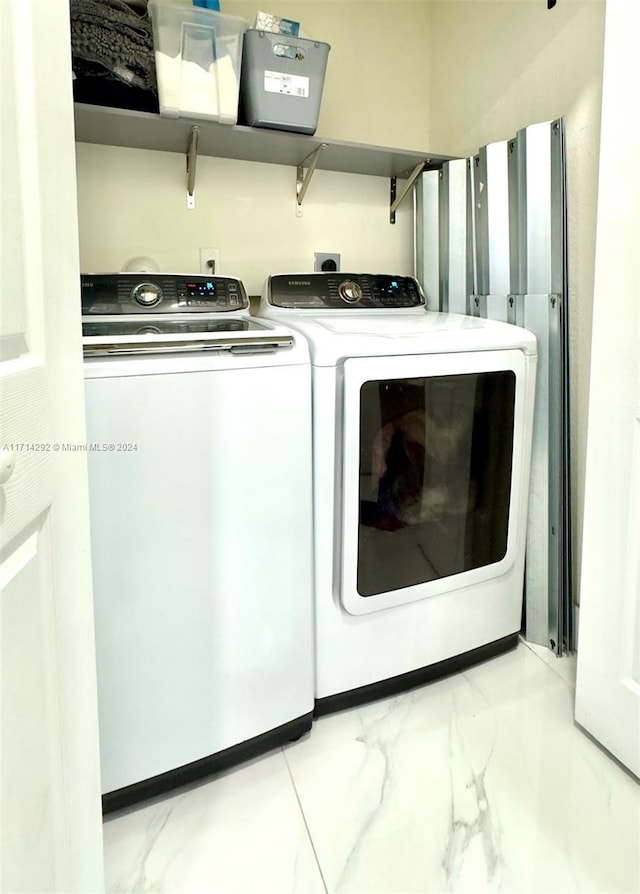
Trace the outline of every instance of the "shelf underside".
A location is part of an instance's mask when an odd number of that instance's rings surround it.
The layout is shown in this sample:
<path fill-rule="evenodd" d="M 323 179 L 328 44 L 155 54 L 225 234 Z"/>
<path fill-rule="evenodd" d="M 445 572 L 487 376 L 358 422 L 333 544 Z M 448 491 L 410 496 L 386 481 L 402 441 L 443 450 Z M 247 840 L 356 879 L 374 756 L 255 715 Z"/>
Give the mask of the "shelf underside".
<path fill-rule="evenodd" d="M 385 177 L 405 177 L 419 164 L 426 161 L 426 169 L 438 168 L 451 157 L 396 149 L 330 140 L 282 131 L 227 125 L 193 119 L 174 119 L 148 113 L 81 104 L 75 104 L 76 141 L 81 142 L 184 153 L 188 151 L 193 125 L 199 128 L 198 155 L 230 158 L 238 160 L 294 166 L 299 165 L 322 144 L 327 144 L 317 163 L 318 169 Z"/>

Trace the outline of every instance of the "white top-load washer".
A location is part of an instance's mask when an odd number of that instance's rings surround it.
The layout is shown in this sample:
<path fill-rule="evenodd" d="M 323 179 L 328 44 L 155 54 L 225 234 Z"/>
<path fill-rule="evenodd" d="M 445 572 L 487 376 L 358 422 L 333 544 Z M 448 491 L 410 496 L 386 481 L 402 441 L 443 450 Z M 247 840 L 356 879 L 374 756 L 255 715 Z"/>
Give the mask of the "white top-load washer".
<path fill-rule="evenodd" d="M 412 277 L 333 273 L 329 274 L 272 275 L 266 282 L 258 312 L 306 336 L 311 351 L 313 387 L 314 555 L 316 638 L 316 714 L 323 713 L 414 685 L 514 646 L 520 629 L 536 358 L 536 337 L 522 328 L 477 318 L 426 311 L 422 289 Z"/>
<path fill-rule="evenodd" d="M 83 275 L 82 280 L 83 324 L 103 803 L 106 812 L 245 759 L 298 736 L 310 728 L 313 700 L 310 364 L 306 342 L 280 325 L 250 318 L 244 285 L 235 278 L 150 274 Z"/>

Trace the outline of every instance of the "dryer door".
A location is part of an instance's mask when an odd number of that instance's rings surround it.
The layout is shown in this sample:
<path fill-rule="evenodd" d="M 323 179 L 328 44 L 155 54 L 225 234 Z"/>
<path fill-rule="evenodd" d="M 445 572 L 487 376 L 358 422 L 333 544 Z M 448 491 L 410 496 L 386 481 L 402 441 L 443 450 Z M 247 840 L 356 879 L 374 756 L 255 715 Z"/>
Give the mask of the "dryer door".
<path fill-rule="evenodd" d="M 341 597 L 345 609 L 352 614 L 363 614 L 467 587 L 507 573 L 524 548 L 532 402 L 532 373 L 521 351 L 513 350 L 453 354 L 348 359 L 344 366 L 342 491 L 343 495 Z"/>

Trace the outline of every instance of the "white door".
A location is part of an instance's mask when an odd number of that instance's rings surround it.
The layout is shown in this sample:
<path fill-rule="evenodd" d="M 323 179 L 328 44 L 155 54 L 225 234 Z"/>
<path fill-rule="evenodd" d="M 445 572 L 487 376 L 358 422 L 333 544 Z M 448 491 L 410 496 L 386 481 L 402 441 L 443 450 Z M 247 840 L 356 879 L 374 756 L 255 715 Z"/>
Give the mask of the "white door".
<path fill-rule="evenodd" d="M 359 616 L 485 582 L 506 575 L 523 553 L 522 511 L 530 435 L 531 377 L 526 376 L 527 360 L 520 350 L 346 359 L 344 366 L 344 431 L 342 579 L 341 599 L 347 612 Z M 518 626 L 520 618 L 521 585 L 515 609 Z"/>
<path fill-rule="evenodd" d="M 1 854 L 0 891 L 99 891 L 103 888 L 92 604 L 85 456 L 54 445 L 84 442 L 84 426 L 74 152 L 67 3 L 47 0 L 1 0 L 0 5 L 1 53 L 1 142 L 0 419 L 0 481 L 1 769 Z"/>
<path fill-rule="evenodd" d="M 604 78 L 589 420 L 576 705 L 576 720 L 636 775 L 640 775 L 640 280 L 638 276 L 638 247 L 640 243 L 640 182 L 637 175 L 637 162 L 640 152 L 640 62 L 636 43 L 640 32 L 640 6 L 627 0 L 608 0 L 606 14 Z"/>

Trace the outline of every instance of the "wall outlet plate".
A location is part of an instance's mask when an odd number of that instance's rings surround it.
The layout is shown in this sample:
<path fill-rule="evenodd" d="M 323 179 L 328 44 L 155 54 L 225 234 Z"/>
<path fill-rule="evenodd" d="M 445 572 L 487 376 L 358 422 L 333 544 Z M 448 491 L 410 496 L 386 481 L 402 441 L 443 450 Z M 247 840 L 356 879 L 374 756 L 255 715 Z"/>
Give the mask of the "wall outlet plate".
<path fill-rule="evenodd" d="M 200 272 L 203 274 L 217 275 L 221 273 L 220 266 L 220 251 L 216 248 L 200 248 Z"/>
<path fill-rule="evenodd" d="M 341 255 L 338 253 L 332 253 L 314 252 L 314 272 L 332 272 L 340 270 L 340 265 Z"/>

